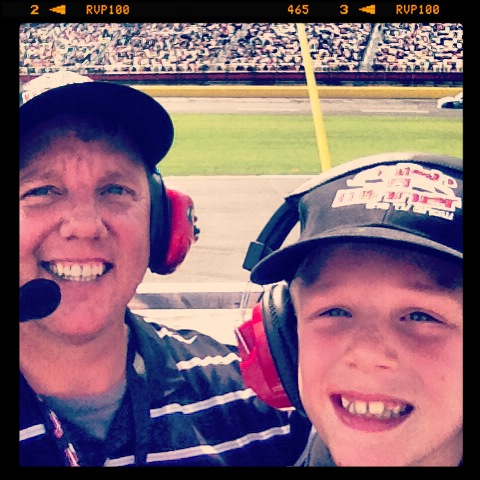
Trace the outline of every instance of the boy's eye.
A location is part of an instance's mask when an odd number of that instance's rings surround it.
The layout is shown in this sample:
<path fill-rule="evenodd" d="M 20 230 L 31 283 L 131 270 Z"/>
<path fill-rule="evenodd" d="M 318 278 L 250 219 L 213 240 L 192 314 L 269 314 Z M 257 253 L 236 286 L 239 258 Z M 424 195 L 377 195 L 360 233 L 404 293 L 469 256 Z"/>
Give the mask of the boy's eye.
<path fill-rule="evenodd" d="M 329 316 L 332 317 L 351 317 L 351 314 L 347 311 L 341 308 L 333 308 L 323 313 L 323 315 Z"/>
<path fill-rule="evenodd" d="M 427 314 L 423 312 L 412 312 L 407 315 L 401 317 L 400 320 L 402 321 L 423 322 L 427 322 L 442 323 L 430 315 Z"/>

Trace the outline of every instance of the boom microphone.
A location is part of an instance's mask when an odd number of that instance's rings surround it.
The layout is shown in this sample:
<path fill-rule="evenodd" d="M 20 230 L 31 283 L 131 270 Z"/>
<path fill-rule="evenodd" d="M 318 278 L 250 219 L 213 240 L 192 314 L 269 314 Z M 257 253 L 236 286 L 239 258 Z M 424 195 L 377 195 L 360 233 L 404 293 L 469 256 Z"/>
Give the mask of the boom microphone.
<path fill-rule="evenodd" d="M 61 300 L 61 293 L 60 288 L 56 282 L 45 279 L 35 279 L 28 282 L 20 287 L 20 322 L 24 322 L 32 320 L 44 318 L 54 312 L 59 305 Z"/>

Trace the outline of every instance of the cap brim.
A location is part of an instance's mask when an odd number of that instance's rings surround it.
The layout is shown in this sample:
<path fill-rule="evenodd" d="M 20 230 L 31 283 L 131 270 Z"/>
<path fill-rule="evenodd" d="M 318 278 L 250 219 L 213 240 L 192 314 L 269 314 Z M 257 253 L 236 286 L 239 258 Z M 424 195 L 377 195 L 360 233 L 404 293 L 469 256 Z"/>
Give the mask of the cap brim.
<path fill-rule="evenodd" d="M 45 92 L 31 99 L 20 107 L 20 130 L 21 134 L 25 133 L 41 122 L 55 115 L 65 113 L 91 113 L 116 119 L 123 125 L 137 143 L 141 150 L 150 171 L 155 171 L 156 164 L 164 158 L 173 143 L 174 131 L 172 122 L 168 113 L 154 98 L 132 87 L 106 82 L 87 82 L 64 85 Z"/>
<path fill-rule="evenodd" d="M 340 229 L 324 233 L 314 238 L 298 242 L 275 251 L 267 256 L 252 269 L 250 279 L 254 283 L 262 285 L 270 284 L 285 280 L 290 281 L 293 277 L 300 264 L 311 251 L 322 244 L 330 244 L 336 240 L 343 240 L 352 241 L 367 240 L 387 242 L 406 243 L 411 249 L 413 244 L 422 249 L 427 249 L 442 256 L 449 256 L 463 261 L 463 253 L 417 235 L 390 228 L 370 226 L 366 227 L 360 227 Z"/>

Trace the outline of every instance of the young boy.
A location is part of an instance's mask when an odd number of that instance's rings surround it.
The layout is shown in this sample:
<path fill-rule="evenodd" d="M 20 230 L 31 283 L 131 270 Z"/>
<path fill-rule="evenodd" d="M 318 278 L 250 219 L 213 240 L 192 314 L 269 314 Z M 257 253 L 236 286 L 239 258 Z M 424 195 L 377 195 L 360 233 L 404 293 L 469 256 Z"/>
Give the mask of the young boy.
<path fill-rule="evenodd" d="M 309 417 L 313 425 L 308 445 L 296 466 L 457 466 L 463 462 L 463 271 L 462 206 L 463 172 L 462 161 L 451 157 L 406 152 L 366 157 L 335 168 L 320 176 L 317 183 L 286 200 L 297 209 L 302 231 L 298 240 L 265 256 L 252 270 L 252 282 L 265 285 L 277 283 L 263 294 L 268 296 L 276 288 L 283 288 L 283 305 L 263 315 L 267 334 L 279 375 L 292 404 Z M 274 345 L 281 336 L 290 338 L 298 349 L 287 368 Z M 294 388 L 283 380 L 290 377 L 296 382 Z"/>

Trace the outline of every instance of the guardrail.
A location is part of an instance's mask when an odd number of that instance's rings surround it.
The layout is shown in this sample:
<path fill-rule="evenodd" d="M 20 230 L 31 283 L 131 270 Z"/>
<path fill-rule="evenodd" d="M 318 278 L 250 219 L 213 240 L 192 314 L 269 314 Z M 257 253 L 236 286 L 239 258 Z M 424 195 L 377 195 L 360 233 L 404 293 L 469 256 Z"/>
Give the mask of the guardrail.
<path fill-rule="evenodd" d="M 133 312 L 142 316 L 148 321 L 154 321 L 176 329 L 192 329 L 209 335 L 223 343 L 235 345 L 237 341 L 234 332 L 235 325 L 249 315 L 251 310 L 263 290 L 261 286 L 249 283 L 228 282 L 230 283 L 210 283 L 206 284 L 194 283 L 163 284 L 159 283 L 144 283 L 140 284 L 134 297 L 128 305 Z"/>
<path fill-rule="evenodd" d="M 173 72 L 151 73 L 102 73 L 86 72 L 91 79 L 140 84 L 173 85 L 205 85 L 218 84 L 271 85 L 283 85 L 287 84 L 298 85 L 305 85 L 305 73 L 301 71 L 295 71 L 257 72 L 253 71 L 235 72 L 221 71 L 223 72 Z M 395 71 L 315 71 L 316 82 L 320 85 L 366 85 L 379 84 L 402 85 L 410 86 L 415 85 L 458 86 L 463 84 L 463 71 L 413 71 L 409 72 Z M 28 81 L 38 76 L 40 72 L 20 74 L 20 82 Z"/>

